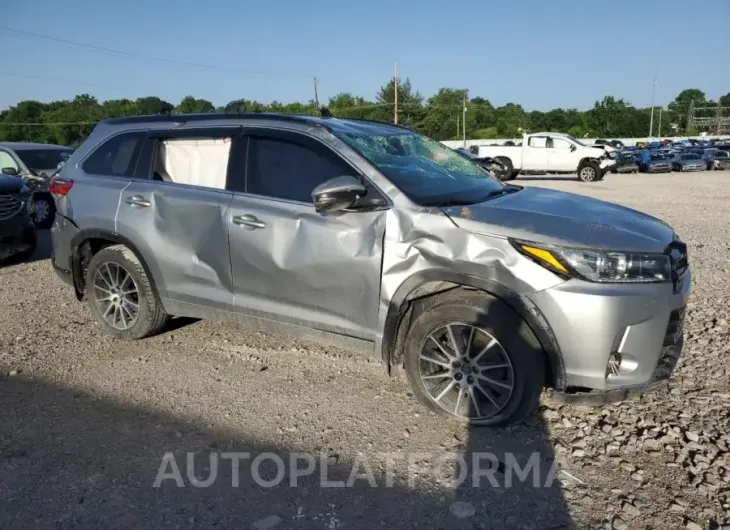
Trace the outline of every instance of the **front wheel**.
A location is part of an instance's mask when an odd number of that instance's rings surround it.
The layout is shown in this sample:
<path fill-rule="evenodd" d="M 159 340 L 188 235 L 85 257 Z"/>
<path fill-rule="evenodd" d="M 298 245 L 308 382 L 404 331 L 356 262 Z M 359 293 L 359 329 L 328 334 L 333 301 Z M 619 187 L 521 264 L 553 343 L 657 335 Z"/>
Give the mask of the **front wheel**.
<path fill-rule="evenodd" d="M 583 182 L 592 182 L 598 180 L 600 180 L 601 172 L 602 171 L 599 165 L 595 162 L 585 162 L 579 166 L 578 171 L 578 179 Z"/>
<path fill-rule="evenodd" d="M 35 207 L 33 215 L 34 222 L 37 228 L 42 230 L 49 229 L 53 222 L 56 212 L 55 203 L 51 195 L 47 193 L 39 193 L 34 196 L 34 207 Z"/>
<path fill-rule="evenodd" d="M 406 373 L 413 391 L 418 400 L 432 410 L 444 416 L 474 425 L 497 426 L 516 423 L 526 418 L 537 406 L 544 383 L 545 373 L 544 356 L 538 342 L 527 325 L 509 306 L 485 293 L 456 290 L 434 297 L 427 306 L 412 322 L 404 346 L 404 357 Z"/>
<path fill-rule="evenodd" d="M 123 340 L 136 340 L 158 333 L 166 324 L 168 317 L 144 268 L 134 253 L 123 245 L 115 245 L 101 250 L 92 258 L 87 269 L 86 282 L 86 289 L 89 306 L 93 315 L 108 334 Z"/>
<path fill-rule="evenodd" d="M 514 172 L 513 164 L 509 158 L 502 157 L 498 157 L 494 159 L 502 166 L 501 170 L 495 176 L 501 181 L 506 181 L 511 180 Z"/>

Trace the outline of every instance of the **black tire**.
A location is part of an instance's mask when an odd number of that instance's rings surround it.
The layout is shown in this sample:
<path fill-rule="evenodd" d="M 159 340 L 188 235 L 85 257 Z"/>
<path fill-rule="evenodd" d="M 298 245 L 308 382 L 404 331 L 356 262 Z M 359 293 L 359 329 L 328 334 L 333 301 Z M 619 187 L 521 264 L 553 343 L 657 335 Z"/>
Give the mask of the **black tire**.
<path fill-rule="evenodd" d="M 164 328 L 169 318 L 160 301 L 155 288 L 136 255 L 124 245 L 115 245 L 100 250 L 91 260 L 88 267 L 86 277 L 86 290 L 89 307 L 96 320 L 108 334 L 123 340 L 136 340 L 157 334 Z M 97 304 L 99 291 L 95 288 L 94 284 L 97 271 L 107 264 L 112 264 L 122 268 L 131 276 L 137 290 L 137 298 L 138 311 L 136 319 L 131 326 L 123 330 L 117 329 L 106 320 Z"/>
<path fill-rule="evenodd" d="M 404 345 L 404 362 L 406 374 L 416 398 L 428 408 L 446 417 L 472 425 L 498 426 L 516 423 L 524 419 L 536 409 L 545 381 L 545 360 L 544 353 L 532 331 L 512 309 L 501 301 L 483 292 L 473 292 L 456 289 L 429 299 L 424 308 L 411 322 Z M 477 327 L 495 338 L 501 346 L 498 354 L 507 356 L 511 365 L 513 390 L 500 410 L 492 416 L 477 419 L 458 416 L 442 408 L 431 396 L 421 377 L 421 366 L 432 366 L 421 359 L 421 353 L 431 334 L 450 323 L 459 322 Z M 467 398 L 469 411 L 475 410 L 472 399 Z"/>
<path fill-rule="evenodd" d="M 495 160 L 500 163 L 504 166 L 504 170 L 496 176 L 501 181 L 508 181 L 513 179 L 513 175 L 514 171 L 513 165 L 510 159 L 505 157 L 496 157 Z"/>
<path fill-rule="evenodd" d="M 600 180 L 602 171 L 598 163 L 592 161 L 582 162 L 578 168 L 578 180 L 582 182 L 594 182 Z"/>
<path fill-rule="evenodd" d="M 45 230 L 49 229 L 52 225 L 54 221 L 56 211 L 55 202 L 49 193 L 42 192 L 34 195 L 35 208 L 34 221 L 37 229 Z M 45 217 L 41 219 L 37 216 L 42 213 L 45 213 Z"/>

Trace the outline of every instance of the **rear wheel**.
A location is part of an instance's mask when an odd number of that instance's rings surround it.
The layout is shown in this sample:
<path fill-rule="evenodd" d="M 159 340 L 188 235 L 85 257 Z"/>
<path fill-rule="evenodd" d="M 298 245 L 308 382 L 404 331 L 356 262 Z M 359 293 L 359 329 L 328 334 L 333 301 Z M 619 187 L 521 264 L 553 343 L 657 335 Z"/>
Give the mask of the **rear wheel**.
<path fill-rule="evenodd" d="M 498 426 L 520 422 L 536 408 L 544 383 L 545 372 L 544 355 L 531 330 L 513 310 L 502 302 L 484 293 L 455 290 L 428 301 L 428 306 L 412 322 L 404 345 L 405 369 L 414 394 L 421 403 L 443 416 L 476 425 Z"/>
<path fill-rule="evenodd" d="M 595 162 L 589 161 L 581 164 L 578 169 L 578 179 L 583 182 L 593 182 L 601 179 L 601 167 Z"/>
<path fill-rule="evenodd" d="M 88 266 L 86 278 L 86 288 L 88 301 L 92 314 L 108 334 L 123 340 L 137 340 L 155 334 L 162 330 L 168 319 L 152 283 L 139 260 L 133 252 L 123 245 L 115 245 L 101 250 L 93 257 Z"/>

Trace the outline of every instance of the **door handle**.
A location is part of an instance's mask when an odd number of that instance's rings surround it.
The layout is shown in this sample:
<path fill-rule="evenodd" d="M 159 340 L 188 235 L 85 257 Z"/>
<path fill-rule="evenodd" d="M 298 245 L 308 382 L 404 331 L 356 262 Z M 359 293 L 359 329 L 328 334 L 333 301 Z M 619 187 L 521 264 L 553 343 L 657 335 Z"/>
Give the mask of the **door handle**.
<path fill-rule="evenodd" d="M 127 204 L 136 206 L 147 207 L 151 206 L 151 203 L 142 197 L 142 196 L 137 195 L 128 197 L 124 200 Z"/>
<path fill-rule="evenodd" d="M 233 216 L 233 223 L 237 225 L 246 227 L 248 229 L 261 229 L 266 227 L 266 224 L 254 216 L 249 214 L 237 216 Z"/>

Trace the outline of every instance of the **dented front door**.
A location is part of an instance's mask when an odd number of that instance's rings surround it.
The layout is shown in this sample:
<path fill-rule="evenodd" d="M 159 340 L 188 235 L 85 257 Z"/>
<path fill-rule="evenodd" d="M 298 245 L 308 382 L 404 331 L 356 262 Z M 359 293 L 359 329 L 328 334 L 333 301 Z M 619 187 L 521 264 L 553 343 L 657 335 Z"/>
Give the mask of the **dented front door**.
<path fill-rule="evenodd" d="M 232 281 L 228 248 L 228 216 L 232 193 L 228 191 L 149 180 L 135 180 L 122 190 L 116 223 L 116 232 L 134 242 L 150 269 L 161 297 L 177 301 L 224 310 L 230 310 L 233 298 Z"/>
<path fill-rule="evenodd" d="M 234 305 L 237 311 L 366 340 L 376 340 L 385 215 L 385 211 L 353 212 L 325 215 L 316 212 L 313 205 L 236 193 L 229 214 L 231 260 L 235 297 Z"/>

